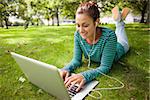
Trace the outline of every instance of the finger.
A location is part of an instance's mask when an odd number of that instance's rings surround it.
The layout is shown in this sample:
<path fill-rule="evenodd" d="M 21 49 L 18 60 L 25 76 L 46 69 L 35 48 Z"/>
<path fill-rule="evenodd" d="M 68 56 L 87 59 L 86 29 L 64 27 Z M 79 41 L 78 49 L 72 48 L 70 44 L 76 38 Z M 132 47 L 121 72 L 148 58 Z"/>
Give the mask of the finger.
<path fill-rule="evenodd" d="M 65 83 L 64 81 L 65 85 L 70 79 L 75 78 L 74 76 L 70 76 L 69 78 L 69 76 L 65 79 Z"/>
<path fill-rule="evenodd" d="M 73 76 L 71 76 L 69 77 L 67 77 L 64 82 L 65 85 L 72 77 Z"/>
<path fill-rule="evenodd" d="M 71 86 L 68 88 L 70 89 L 76 84 L 78 80 L 74 80 L 76 81 L 71 82 Z"/>
<path fill-rule="evenodd" d="M 65 85 L 65 87 L 68 87 L 71 83 L 73 81 L 69 80 Z"/>
<path fill-rule="evenodd" d="M 65 86 L 68 87 L 68 85 L 72 84 L 70 83 L 72 82 L 77 79 L 75 78 L 77 77 L 73 77 L 66 82 L 68 83 L 65 83 Z"/>
<path fill-rule="evenodd" d="M 69 72 L 67 72 L 65 77 L 65 81 L 69 76 Z"/>
<path fill-rule="evenodd" d="M 79 86 L 76 90 L 78 93 L 79 91 L 83 86 L 84 84 L 84 80 L 83 79 L 79 85 Z"/>
<path fill-rule="evenodd" d="M 77 78 L 73 77 L 71 78 L 69 78 L 66 83 L 65 82 L 66 87 L 72 83 L 70 82 L 72 82 Z"/>
<path fill-rule="evenodd" d="M 61 72 L 60 70 L 60 75 L 62 79 L 66 79 L 64 78 L 66 75 L 66 73 L 63 69 Z"/>

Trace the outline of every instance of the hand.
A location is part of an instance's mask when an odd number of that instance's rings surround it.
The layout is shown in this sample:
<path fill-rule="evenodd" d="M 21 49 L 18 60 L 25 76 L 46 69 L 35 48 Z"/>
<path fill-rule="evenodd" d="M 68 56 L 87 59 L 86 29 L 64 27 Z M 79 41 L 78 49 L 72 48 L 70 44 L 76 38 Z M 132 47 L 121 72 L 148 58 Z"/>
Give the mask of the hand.
<path fill-rule="evenodd" d="M 71 76 L 67 78 L 66 77 L 64 84 L 65 82 L 65 87 L 68 87 L 68 85 L 71 85 L 70 88 L 75 84 L 77 84 L 75 83 L 79 84 L 79 86 L 76 90 L 78 93 L 79 91 L 83 86 L 85 83 L 84 77 L 80 74 L 75 74 Z"/>
<path fill-rule="evenodd" d="M 69 77 L 70 73 L 66 70 L 60 70 L 60 75 L 63 80 L 65 80 Z"/>

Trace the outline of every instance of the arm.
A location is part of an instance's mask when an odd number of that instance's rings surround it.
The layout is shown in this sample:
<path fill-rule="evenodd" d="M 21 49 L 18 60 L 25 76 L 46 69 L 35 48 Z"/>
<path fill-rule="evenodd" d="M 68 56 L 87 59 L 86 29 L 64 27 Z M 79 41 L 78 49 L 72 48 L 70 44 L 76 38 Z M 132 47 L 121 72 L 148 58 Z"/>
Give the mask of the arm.
<path fill-rule="evenodd" d="M 81 73 L 84 77 L 87 83 L 88 82 L 92 80 L 101 75 L 101 71 L 103 73 L 108 73 L 112 65 L 116 52 L 116 47 L 117 43 L 116 36 L 115 34 L 111 34 L 108 39 L 109 40 L 106 40 L 104 48 L 102 54 L 101 59 L 101 63 L 99 67 L 95 69 L 89 70 Z"/>
<path fill-rule="evenodd" d="M 79 39 L 77 35 L 79 33 L 76 32 L 74 36 L 74 53 L 72 61 L 66 66 L 62 69 L 69 71 L 67 72 L 71 72 L 77 68 L 77 67 L 81 66 L 82 58 L 82 51 L 79 44 Z"/>

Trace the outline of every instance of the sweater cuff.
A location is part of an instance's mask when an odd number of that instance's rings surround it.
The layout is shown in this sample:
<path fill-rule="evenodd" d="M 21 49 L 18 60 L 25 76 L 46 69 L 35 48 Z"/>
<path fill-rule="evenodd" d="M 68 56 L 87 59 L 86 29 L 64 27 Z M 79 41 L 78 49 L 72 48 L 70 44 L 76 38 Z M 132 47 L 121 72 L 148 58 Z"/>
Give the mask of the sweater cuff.
<path fill-rule="evenodd" d="M 88 72 L 81 72 L 80 74 L 84 77 L 85 83 L 87 83 L 91 81 L 93 80 L 89 80 L 91 79 L 87 76 L 90 76 L 86 73 Z"/>

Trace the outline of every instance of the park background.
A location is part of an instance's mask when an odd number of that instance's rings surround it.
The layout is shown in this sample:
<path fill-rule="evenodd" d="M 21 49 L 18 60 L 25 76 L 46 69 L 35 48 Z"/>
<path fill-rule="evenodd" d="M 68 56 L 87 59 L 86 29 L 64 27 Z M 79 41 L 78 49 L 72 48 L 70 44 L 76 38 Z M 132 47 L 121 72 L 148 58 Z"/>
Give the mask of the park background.
<path fill-rule="evenodd" d="M 21 54 L 25 56 L 39 60 L 49 64 L 53 64 L 59 68 L 61 68 L 67 64 L 72 59 L 73 53 L 73 38 L 75 30 L 75 12 L 80 2 L 87 1 L 89 0 L 0 0 L 0 65 L 0 100 L 27 100 L 25 99 L 34 100 L 56 100 L 56 98 L 50 95 L 37 87 L 33 85 L 28 81 L 23 73 L 19 67 L 9 53 L 11 51 Z M 108 90 L 99 91 L 103 94 L 102 100 L 149 100 L 149 64 L 150 60 L 149 55 L 149 34 L 150 36 L 149 29 L 150 31 L 149 24 L 150 20 L 149 15 L 150 15 L 149 8 L 150 3 L 149 0 L 94 0 L 98 3 L 100 12 L 101 12 L 100 18 L 101 24 L 98 26 L 112 28 L 110 29 L 115 30 L 115 26 L 111 16 L 111 9 L 117 4 L 121 9 L 124 7 L 129 7 L 131 11 L 127 17 L 125 21 L 126 25 L 126 29 L 129 40 L 130 47 L 130 51 L 116 63 L 113 64 L 112 69 L 108 75 L 115 77 L 122 81 L 125 85 L 124 89 L 116 90 Z M 114 81 L 102 76 L 96 79 L 100 81 L 100 85 L 96 86 L 100 88 L 117 86 L 121 85 Z M 86 70 L 87 64 L 88 63 L 84 62 L 82 67 L 74 72 L 77 73 Z M 88 100 L 92 100 L 94 99 L 88 96 L 84 99 Z M 96 95 L 93 91 L 91 94 Z M 94 63 L 91 67 L 95 67 Z"/>

